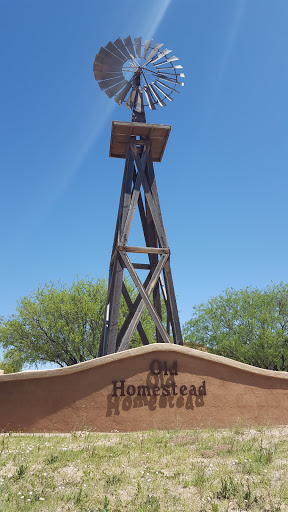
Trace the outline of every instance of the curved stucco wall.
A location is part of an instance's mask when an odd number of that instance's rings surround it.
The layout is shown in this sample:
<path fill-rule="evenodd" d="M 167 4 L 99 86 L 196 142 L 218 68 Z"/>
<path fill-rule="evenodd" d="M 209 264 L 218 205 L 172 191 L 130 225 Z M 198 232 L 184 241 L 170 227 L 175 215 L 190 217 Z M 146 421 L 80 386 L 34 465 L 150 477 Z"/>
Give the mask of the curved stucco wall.
<path fill-rule="evenodd" d="M 259 369 L 218 356 L 174 345 L 155 344 L 111 355 L 62 369 L 24 372 L 16 374 L 0 375 L 0 431 L 42 432 L 66 432 L 85 429 L 100 431 L 134 431 L 154 428 L 167 429 L 205 427 L 230 427 L 240 422 L 245 425 L 288 424 L 288 374 Z"/>

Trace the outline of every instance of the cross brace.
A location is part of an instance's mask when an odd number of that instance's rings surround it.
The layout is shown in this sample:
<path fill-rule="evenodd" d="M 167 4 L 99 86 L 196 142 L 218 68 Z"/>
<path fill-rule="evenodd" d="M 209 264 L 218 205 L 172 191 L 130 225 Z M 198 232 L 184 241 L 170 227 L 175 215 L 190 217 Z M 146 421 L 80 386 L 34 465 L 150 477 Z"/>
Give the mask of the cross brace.
<path fill-rule="evenodd" d="M 146 306 L 156 326 L 156 342 L 171 343 L 170 326 L 172 330 L 173 342 L 182 346 L 183 342 L 170 265 L 170 252 L 162 218 L 156 183 L 149 139 L 137 141 L 135 136 L 131 136 L 128 144 L 120 200 L 109 272 L 108 291 L 104 322 L 98 356 L 109 354 L 128 349 L 134 333 L 137 329 L 143 344 L 149 343 L 145 332 L 141 324 L 141 318 Z M 127 245 L 129 235 L 135 211 L 138 206 L 146 247 L 133 247 Z M 138 295 L 133 304 L 123 280 L 123 272 L 126 267 L 138 291 Z M 127 305 L 129 313 L 120 330 L 118 325 L 119 321 L 120 303 L 122 294 Z M 148 254 L 149 264 L 132 263 L 127 253 Z M 165 329 L 162 321 L 160 289 L 162 294 L 167 316 L 167 324 Z M 146 280 L 142 283 L 135 269 L 145 269 L 149 271 Z M 143 189 L 144 201 L 141 192 L 141 185 Z"/>

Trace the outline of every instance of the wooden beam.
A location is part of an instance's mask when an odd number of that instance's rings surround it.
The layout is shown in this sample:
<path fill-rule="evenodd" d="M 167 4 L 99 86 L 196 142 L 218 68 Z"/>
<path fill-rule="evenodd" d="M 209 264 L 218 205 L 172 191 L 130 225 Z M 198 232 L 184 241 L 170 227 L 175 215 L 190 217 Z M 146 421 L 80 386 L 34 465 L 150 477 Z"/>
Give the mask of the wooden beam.
<path fill-rule="evenodd" d="M 171 341 L 162 324 L 154 307 L 149 298 L 159 278 L 161 272 L 169 256 L 166 254 L 162 255 L 154 272 L 146 290 L 145 290 L 134 269 L 126 253 L 124 251 L 120 253 L 124 264 L 128 270 L 130 275 L 142 298 L 142 299 L 136 311 L 128 329 L 118 350 L 121 351 L 127 349 L 131 339 L 141 317 L 145 307 L 146 306 L 153 319 L 155 324 L 159 331 L 164 342 L 171 343 Z"/>
<path fill-rule="evenodd" d="M 119 347 L 122 341 L 122 339 L 125 333 L 126 332 L 130 322 L 133 317 L 134 312 L 132 316 L 129 312 L 124 322 L 119 331 L 117 336 L 116 349 L 118 350 Z M 138 295 L 135 300 L 133 305 L 134 311 L 135 312 L 137 308 L 141 301 L 141 296 L 138 292 Z M 143 284 L 144 288 L 146 288 L 152 276 L 152 272 L 150 271 L 145 280 Z"/>
<path fill-rule="evenodd" d="M 127 246 L 123 246 L 119 245 L 117 249 L 121 252 L 122 251 L 134 253 L 154 254 L 170 254 L 170 249 L 165 247 L 161 248 L 149 247 L 141 247 Z"/>

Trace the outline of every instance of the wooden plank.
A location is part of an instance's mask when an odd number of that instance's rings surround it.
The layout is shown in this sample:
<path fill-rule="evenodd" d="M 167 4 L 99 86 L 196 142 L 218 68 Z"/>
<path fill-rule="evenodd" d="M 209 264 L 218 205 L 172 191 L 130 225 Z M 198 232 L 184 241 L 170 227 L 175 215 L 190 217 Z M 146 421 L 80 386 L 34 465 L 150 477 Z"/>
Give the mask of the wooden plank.
<path fill-rule="evenodd" d="M 127 170 L 126 174 L 126 178 L 123 191 L 123 196 L 121 210 L 120 218 L 119 235 L 119 239 L 118 237 L 119 242 L 125 238 L 125 228 L 127 217 L 129 216 L 131 207 L 131 203 L 136 200 L 133 194 L 131 198 L 134 168 L 134 159 L 133 154 L 130 147 L 127 152 L 126 165 Z M 126 241 L 128 238 L 129 232 L 128 232 Z M 136 192 L 135 196 L 137 196 Z"/>
<path fill-rule="evenodd" d="M 134 268 L 134 269 L 145 270 L 151 270 L 151 265 L 149 264 L 133 263 L 132 264 Z"/>
<path fill-rule="evenodd" d="M 152 195 L 151 188 L 144 173 L 142 176 L 142 183 L 144 190 L 151 212 L 161 247 L 168 247 L 168 243 L 162 219 L 161 212 L 159 212 L 159 208 L 156 201 L 156 204 Z M 132 150 L 134 154 L 134 158 L 137 168 L 141 167 L 141 159 L 139 156 L 135 147 L 135 145 L 131 144 Z M 147 150 L 148 152 L 148 147 Z"/>
<path fill-rule="evenodd" d="M 143 247 L 123 246 L 119 245 L 118 248 L 119 251 L 122 251 L 135 253 L 154 254 L 170 254 L 170 249 L 168 248 L 148 247 Z"/>
<path fill-rule="evenodd" d="M 126 244 L 128 239 L 132 223 L 140 192 L 143 171 L 140 169 L 137 176 L 132 195 L 129 205 L 126 217 L 121 226 L 120 245 Z M 145 150 L 143 155 L 144 161 L 146 165 L 146 152 Z M 128 153 L 130 156 L 130 150 L 134 157 L 134 154 L 131 147 L 129 148 Z M 131 181 L 133 176 L 131 175 Z"/>
<path fill-rule="evenodd" d="M 134 302 L 133 307 L 134 311 L 132 315 L 129 313 L 124 321 L 124 322 L 119 331 L 117 336 L 116 349 L 118 350 L 119 347 L 122 341 L 122 339 L 133 317 L 134 313 L 136 310 L 142 299 L 140 294 L 139 293 Z M 146 288 L 152 276 L 152 272 L 150 271 L 145 280 L 143 284 L 144 288 Z"/>
<path fill-rule="evenodd" d="M 122 284 L 122 293 L 128 307 L 131 318 L 132 319 L 134 313 L 136 308 L 134 306 L 132 302 L 124 282 Z M 141 323 L 140 321 L 137 326 L 137 329 L 141 339 L 143 345 L 149 345 L 149 341 Z"/>
<path fill-rule="evenodd" d="M 140 303 L 128 328 L 120 346 L 119 351 L 127 349 L 131 339 L 141 317 L 145 307 L 146 306 L 153 320 L 161 335 L 164 342 L 171 343 L 170 339 L 163 326 L 154 307 L 150 301 L 149 298 L 159 278 L 161 272 L 168 258 L 168 254 L 162 255 L 154 272 L 146 290 L 145 290 L 134 269 L 125 251 L 120 253 L 124 263 L 124 264 L 128 270 L 130 275 L 142 298 Z"/>
<path fill-rule="evenodd" d="M 175 293 L 173 283 L 172 276 L 169 259 L 168 258 L 163 271 L 165 284 L 168 300 L 170 304 L 171 318 L 171 325 L 175 344 L 183 345 L 183 341 L 178 311 Z"/>
<path fill-rule="evenodd" d="M 147 245 L 153 247 L 157 246 L 158 239 L 157 238 L 156 230 L 148 203 L 146 198 L 146 212 L 148 237 L 148 241 Z M 157 312 L 160 319 L 162 320 L 162 312 L 160 295 L 159 284 L 159 279 L 154 287 L 153 294 L 153 301 L 155 309 Z M 158 254 L 150 254 L 149 257 L 152 268 L 156 268 L 158 261 Z M 157 327 L 156 329 L 156 340 L 158 343 L 163 341 Z"/>
<path fill-rule="evenodd" d="M 107 347 L 106 354 L 116 353 L 116 341 L 117 337 L 120 306 L 122 288 L 123 274 L 122 260 L 118 257 L 115 263 L 115 272 L 114 279 L 112 285 L 111 300 L 109 304 L 109 314 L 107 334 Z"/>

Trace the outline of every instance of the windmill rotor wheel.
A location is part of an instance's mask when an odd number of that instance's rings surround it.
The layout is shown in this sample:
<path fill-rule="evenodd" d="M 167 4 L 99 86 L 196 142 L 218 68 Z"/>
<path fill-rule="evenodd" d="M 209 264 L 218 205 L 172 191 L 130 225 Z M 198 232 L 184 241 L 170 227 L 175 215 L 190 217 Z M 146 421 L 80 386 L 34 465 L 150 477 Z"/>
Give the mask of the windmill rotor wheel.
<path fill-rule="evenodd" d="M 184 85 L 182 80 L 185 76 L 181 65 L 177 64 L 178 58 L 174 55 L 169 57 L 171 50 L 166 48 L 162 50 L 163 44 L 156 43 L 152 46 L 152 40 L 147 40 L 142 45 L 142 37 L 134 38 L 134 44 L 129 36 L 123 40 L 119 37 L 114 43 L 109 42 L 105 47 L 101 47 L 95 59 L 93 69 L 95 78 L 101 90 L 105 92 L 109 98 L 113 98 L 120 105 L 125 102 L 126 107 L 133 111 L 144 115 L 144 107 L 148 107 L 155 111 L 157 103 L 161 107 L 166 106 L 166 101 L 173 101 L 172 94 L 181 92 L 176 88 Z"/>

